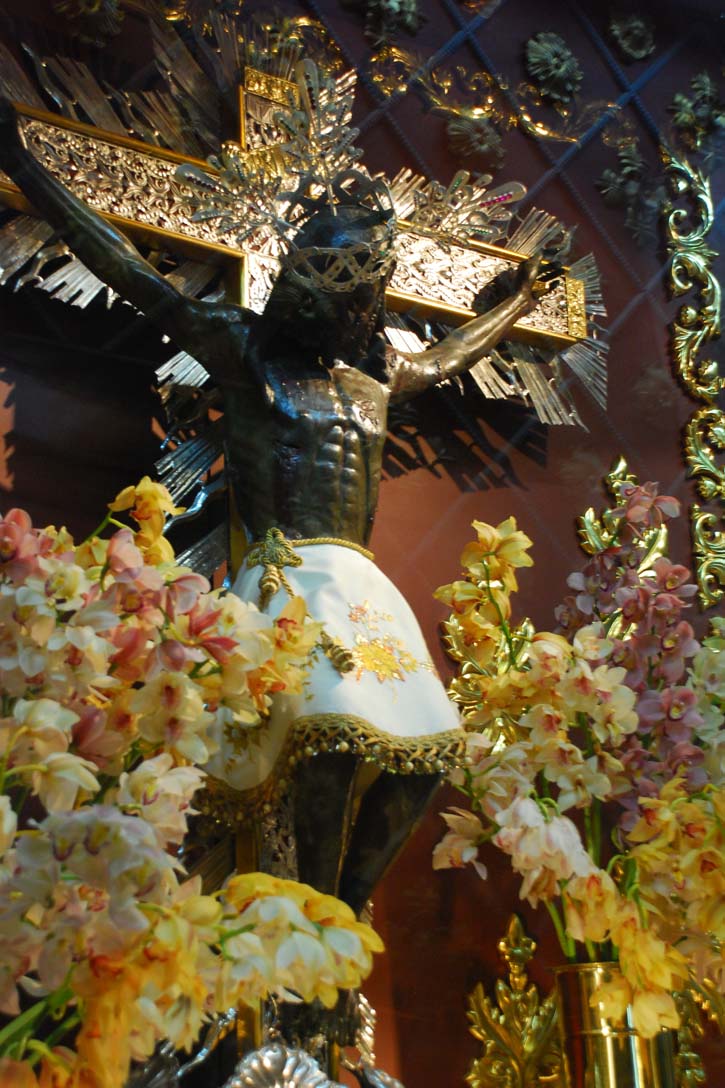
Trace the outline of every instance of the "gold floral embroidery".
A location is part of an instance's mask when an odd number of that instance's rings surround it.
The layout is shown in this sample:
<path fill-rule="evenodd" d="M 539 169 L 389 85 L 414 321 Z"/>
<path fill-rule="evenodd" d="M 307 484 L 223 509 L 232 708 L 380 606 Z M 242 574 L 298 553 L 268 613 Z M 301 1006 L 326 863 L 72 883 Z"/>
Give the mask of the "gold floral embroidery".
<path fill-rule="evenodd" d="M 421 660 L 414 657 L 399 638 L 381 629 L 381 624 L 393 622 L 393 616 L 372 608 L 368 600 L 360 604 L 350 604 L 348 618 L 352 624 L 361 627 L 362 631 L 355 634 L 354 645 L 352 651 L 354 661 L 355 679 L 360 680 L 364 672 L 372 672 L 380 683 L 390 680 L 404 681 L 407 673 L 414 673 L 420 670 L 435 671 L 431 659 Z"/>
<path fill-rule="evenodd" d="M 264 716 L 261 722 L 251 726 L 244 726 L 231 722 L 226 722 L 223 727 L 224 738 L 227 746 L 232 749 L 235 755 L 247 755 L 251 749 L 260 747 L 262 732 L 267 723 L 268 718 Z M 231 760 L 227 759 L 227 771 Z"/>

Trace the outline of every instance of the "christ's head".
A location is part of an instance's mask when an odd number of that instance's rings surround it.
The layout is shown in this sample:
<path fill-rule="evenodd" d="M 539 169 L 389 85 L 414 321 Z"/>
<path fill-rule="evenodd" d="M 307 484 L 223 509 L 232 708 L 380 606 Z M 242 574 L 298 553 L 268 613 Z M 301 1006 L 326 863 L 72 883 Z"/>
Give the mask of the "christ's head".
<path fill-rule="evenodd" d="M 342 205 L 332 210 L 327 204 L 316 210 L 297 234 L 265 308 L 265 316 L 277 323 L 282 334 L 296 341 L 305 352 L 313 352 L 329 368 L 339 359 L 351 366 L 362 366 L 370 352 L 375 337 L 383 328 L 385 289 L 392 270 L 392 231 L 388 216 L 384 212 L 355 204 Z"/>

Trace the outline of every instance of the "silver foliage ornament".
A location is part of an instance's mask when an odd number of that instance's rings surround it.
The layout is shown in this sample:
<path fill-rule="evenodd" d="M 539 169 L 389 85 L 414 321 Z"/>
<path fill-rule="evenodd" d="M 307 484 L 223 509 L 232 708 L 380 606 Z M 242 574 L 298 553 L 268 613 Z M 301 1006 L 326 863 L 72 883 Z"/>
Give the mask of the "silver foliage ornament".
<path fill-rule="evenodd" d="M 583 73 L 578 61 L 564 40 L 557 34 L 550 32 L 539 32 L 527 41 L 525 49 L 527 71 L 541 95 L 555 103 L 568 103 L 578 90 L 583 78 Z"/>
<path fill-rule="evenodd" d="M 472 179 L 468 171 L 458 171 L 447 187 L 404 168 L 396 177 L 390 187 L 397 216 L 407 221 L 419 234 L 432 234 L 444 242 L 448 240 L 463 243 L 470 241 L 492 243 L 506 234 L 513 214 L 512 205 L 521 200 L 526 192 L 525 187 L 516 181 L 488 190 L 492 178 L 488 174 Z"/>
<path fill-rule="evenodd" d="M 447 131 L 449 146 L 452 152 L 464 158 L 473 158 L 482 160 L 491 168 L 499 168 L 503 163 L 505 156 L 502 138 L 491 118 L 485 115 L 461 115 L 453 115 L 447 123 Z"/>
<path fill-rule="evenodd" d="M 363 152 L 352 145 L 359 133 L 350 123 L 356 81 L 354 73 L 348 73 L 340 80 L 332 80 L 326 77 L 313 62 L 306 60 L 298 65 L 295 72 L 300 99 L 299 105 L 277 115 L 283 141 L 280 148 L 285 158 L 285 169 L 298 179 L 299 189 L 305 189 L 312 185 L 324 187 L 330 204 L 334 203 L 332 188 L 335 177 L 355 164 Z"/>
<path fill-rule="evenodd" d="M 365 18 L 365 34 L 371 40 L 378 43 L 386 41 L 392 36 L 401 31 L 411 35 L 416 33 L 424 21 L 424 17 L 419 10 L 418 0 L 341 0 L 341 7 L 350 10 L 364 10 Z"/>
<path fill-rule="evenodd" d="M 616 44 L 624 58 L 628 61 L 634 61 L 641 60 L 653 53 L 655 48 L 654 31 L 654 24 L 649 17 L 638 12 L 631 12 L 624 14 L 613 14 L 610 19 L 609 32 L 610 36 Z"/>
<path fill-rule="evenodd" d="M 689 94 L 676 93 L 668 110 L 672 117 L 672 125 L 678 142 L 691 152 L 702 150 L 713 139 L 721 140 L 725 134 L 725 105 L 721 98 L 721 90 L 708 72 L 704 71 L 694 76 L 690 83 L 691 90 Z"/>
<path fill-rule="evenodd" d="M 663 179 L 658 171 L 654 171 L 642 156 L 636 140 L 622 142 L 618 150 L 618 167 L 605 169 L 595 184 L 607 206 L 623 210 L 625 227 L 630 231 L 636 244 L 641 247 L 656 236 L 657 224 L 666 195 Z"/>
<path fill-rule="evenodd" d="M 214 221 L 240 246 L 254 234 L 256 251 L 278 259 L 308 284 L 326 290 L 351 291 L 360 282 L 378 281 L 394 262 L 395 216 L 392 198 L 384 179 L 371 177 L 356 163 L 362 152 L 352 145 L 359 132 L 350 125 L 356 76 L 351 71 L 336 79 L 325 76 L 311 60 L 296 65 L 296 94 L 290 96 L 287 107 L 274 115 L 282 141 L 267 154 L 245 153 L 237 144 L 225 143 L 221 156 L 210 159 L 214 175 L 191 163 L 177 167 L 175 178 L 193 189 L 197 206 L 192 218 L 196 222 Z M 346 247 L 298 247 L 296 240 L 299 230 L 314 212 L 325 206 L 335 215 L 337 206 L 349 203 L 366 207 L 377 216 L 381 233 L 373 249 L 366 242 Z"/>

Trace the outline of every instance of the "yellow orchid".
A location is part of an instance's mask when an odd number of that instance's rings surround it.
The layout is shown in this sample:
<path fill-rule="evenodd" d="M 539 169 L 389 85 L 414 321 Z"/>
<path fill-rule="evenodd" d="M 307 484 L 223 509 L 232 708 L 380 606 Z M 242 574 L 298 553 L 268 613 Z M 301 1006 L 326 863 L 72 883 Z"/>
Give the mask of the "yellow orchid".
<path fill-rule="evenodd" d="M 677 1029 L 681 1023 L 672 994 L 661 990 L 652 990 L 642 989 L 634 993 L 632 1000 L 632 1025 L 645 1038 L 650 1038 L 658 1034 L 662 1029 Z"/>
<path fill-rule="evenodd" d="M 323 624 L 311 622 L 304 599 L 297 595 L 287 602 L 274 622 L 274 640 L 276 651 L 281 654 L 289 654 L 299 658 L 306 658 L 312 651 L 319 640 Z"/>
<path fill-rule="evenodd" d="M 624 901 L 623 908 L 611 921 L 610 932 L 611 940 L 618 949 L 620 966 L 624 974 L 635 988 L 661 987 L 667 990 L 675 989 L 678 981 L 685 982 L 688 972 L 687 961 L 673 946 L 659 936 L 653 927 L 645 928 L 634 904 L 630 901 Z"/>
<path fill-rule="evenodd" d="M 671 844 L 679 834 L 679 824 L 675 813 L 669 806 L 666 800 L 659 798 L 647 798 L 641 804 L 644 813 L 627 834 L 628 840 L 633 843 L 657 843 L 661 850 Z"/>
<path fill-rule="evenodd" d="M 574 877 L 568 883 L 563 893 L 567 931 L 575 940 L 601 942 L 608 938 L 614 918 L 619 914 L 628 910 L 620 895 L 616 886 L 610 875 L 605 870 L 595 870 L 588 874 Z"/>
<path fill-rule="evenodd" d="M 51 551 L 54 554 L 62 554 L 72 552 L 76 547 L 72 535 L 64 525 L 59 528 L 51 525 L 46 527 L 43 531 L 45 536 L 52 542 Z"/>
<path fill-rule="evenodd" d="M 157 566 L 173 562 L 175 555 L 173 547 L 166 537 L 162 535 L 153 536 L 144 530 L 136 533 L 134 537 L 135 542 L 143 554 L 146 562 Z"/>
<path fill-rule="evenodd" d="M 482 727 L 490 723 L 503 713 L 515 717 L 523 713 L 527 705 L 529 685 L 524 673 L 513 672 L 489 677 L 479 676 L 454 680 L 450 689 L 455 693 L 460 692 L 464 695 L 475 686 L 478 692 L 477 706 L 466 714 L 467 722 L 472 726 Z"/>
<path fill-rule="evenodd" d="M 517 529 L 515 518 L 509 517 L 494 527 L 484 522 L 474 521 L 472 525 L 477 534 L 477 541 L 466 546 L 461 557 L 461 565 L 468 569 L 484 561 L 492 558 L 509 567 L 528 567 L 533 565 L 533 560 L 527 553 L 533 542 L 526 534 Z"/>
<path fill-rule="evenodd" d="M 462 614 L 480 605 L 485 604 L 486 598 L 485 591 L 477 585 L 467 581 L 458 581 L 439 587 L 433 594 L 434 598 L 454 609 L 456 613 Z"/>
<path fill-rule="evenodd" d="M 590 1000 L 592 1006 L 596 1008 L 598 1014 L 602 1017 L 616 1021 L 624 1019 L 627 1007 L 632 1001 L 632 989 L 629 983 L 622 975 L 610 978 L 606 978 L 597 988 Z"/>
<path fill-rule="evenodd" d="M 91 575 L 101 570 L 106 562 L 109 540 L 93 536 L 76 547 L 75 552 L 75 562 Z"/>
<path fill-rule="evenodd" d="M 516 577 L 514 572 L 515 568 L 533 565 L 533 560 L 525 553 L 532 543 L 525 534 L 517 530 L 515 519 L 509 518 L 495 527 L 483 522 L 473 521 L 473 527 L 477 533 L 478 540 L 466 546 L 461 556 L 461 564 L 470 579 L 490 586 L 500 584 L 506 592 L 515 592 L 518 588 Z"/>
<path fill-rule="evenodd" d="M 286 880 L 261 872 L 235 874 L 226 884 L 223 892 L 225 901 L 241 911 L 255 899 L 268 896 L 286 895 L 299 905 L 303 906 L 309 892 L 314 891 L 309 886 Z"/>
<path fill-rule="evenodd" d="M 145 475 L 138 484 L 124 488 L 109 505 L 110 512 L 131 511 L 131 516 L 140 524 L 148 539 L 159 537 L 162 533 L 165 521 L 165 514 L 175 515 L 183 512 L 184 507 L 175 507 L 167 488 Z"/>
<path fill-rule="evenodd" d="M 449 647 L 449 655 L 461 661 L 472 660 L 481 668 L 490 665 L 502 648 L 504 637 L 500 626 L 491 622 L 478 613 L 474 608 L 459 615 L 452 616 L 444 625 Z"/>

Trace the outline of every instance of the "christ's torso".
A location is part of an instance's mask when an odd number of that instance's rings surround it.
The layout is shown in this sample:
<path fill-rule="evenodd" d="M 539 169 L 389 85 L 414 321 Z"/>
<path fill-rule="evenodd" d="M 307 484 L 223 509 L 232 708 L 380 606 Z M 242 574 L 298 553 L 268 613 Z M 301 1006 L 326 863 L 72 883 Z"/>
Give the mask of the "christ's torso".
<path fill-rule="evenodd" d="M 290 539 L 329 536 L 364 544 L 369 540 L 377 501 L 386 424 L 388 395 L 385 386 L 364 373 L 338 362 L 330 371 L 316 363 L 308 364 L 277 358 L 263 367 L 263 372 L 225 390 L 226 461 L 239 513 L 253 539 L 260 539 L 268 528 L 278 526 Z"/>

